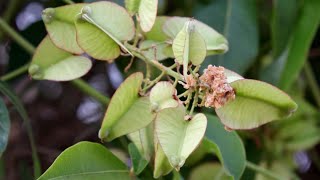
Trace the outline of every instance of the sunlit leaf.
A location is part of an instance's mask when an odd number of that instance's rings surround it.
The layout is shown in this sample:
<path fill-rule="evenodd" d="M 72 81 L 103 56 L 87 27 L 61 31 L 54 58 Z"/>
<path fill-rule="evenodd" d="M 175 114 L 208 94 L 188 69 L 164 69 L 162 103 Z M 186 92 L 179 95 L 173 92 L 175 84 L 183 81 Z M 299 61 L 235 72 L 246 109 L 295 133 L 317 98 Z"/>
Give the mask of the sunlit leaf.
<path fill-rule="evenodd" d="M 206 56 L 206 44 L 204 39 L 200 34 L 196 25 L 196 23 L 191 20 L 189 22 L 188 20 L 180 31 L 176 36 L 173 41 L 172 49 L 177 62 L 185 67 L 187 67 L 190 62 L 195 65 L 200 65 L 204 60 Z"/>
<path fill-rule="evenodd" d="M 206 129 L 207 121 L 206 117 L 202 114 L 198 114 L 194 115 L 190 121 L 184 120 L 186 114 L 185 107 L 179 106 L 175 108 L 167 108 L 160 111 L 157 115 L 155 122 L 155 129 L 158 140 L 171 165 L 178 170 L 182 167 L 188 157 L 198 145 L 201 141 L 204 135 Z"/>
<path fill-rule="evenodd" d="M 132 143 L 130 143 L 128 147 L 128 150 L 131 158 L 132 166 L 133 164 L 133 169 L 135 174 L 138 175 L 145 169 L 148 164 L 148 160 L 145 159 L 140 153 L 136 146 Z"/>
<path fill-rule="evenodd" d="M 76 180 L 81 180 L 90 179 L 94 180 L 107 179 L 130 179 L 129 172 L 125 164 L 124 164 L 106 148 L 100 144 L 88 142 L 81 142 L 68 148 L 60 154 L 50 167 L 47 170 L 38 180 L 56 179 L 61 180 L 65 179 Z"/>
<path fill-rule="evenodd" d="M 10 122 L 9 113 L 3 100 L 0 97 L 0 138 L 0 156 L 1 158 L 2 154 L 5 150 L 7 145 L 10 128 Z"/>
<path fill-rule="evenodd" d="M 223 53 L 227 51 L 228 49 L 228 43 L 226 39 L 220 34 L 212 28 L 205 24 L 201 22 L 196 20 L 192 20 L 194 23 L 195 27 L 205 41 L 208 54 L 212 54 Z M 163 26 L 163 30 L 165 33 L 167 35 L 173 40 L 178 34 L 184 26 L 187 21 L 190 21 L 190 18 L 178 17 L 172 17 L 167 20 Z"/>
<path fill-rule="evenodd" d="M 33 79 L 42 79 L 58 81 L 67 81 L 71 80 L 76 79 L 84 75 L 90 70 L 92 65 L 91 60 L 85 57 L 81 56 L 74 56 L 70 53 L 62 50 L 55 46 L 52 42 L 47 35 L 40 44 L 36 50 L 31 63 L 29 67 L 29 73 Z"/>
<path fill-rule="evenodd" d="M 279 86 L 283 89 L 288 90 L 293 83 L 295 81 L 307 59 L 307 57 L 310 46 L 319 26 L 320 20 L 320 0 L 310 0 L 308 1 L 304 1 L 304 5 L 302 8 L 301 14 L 296 26 L 295 27 L 289 47 L 288 56 L 284 66 L 283 71 L 280 78 Z"/>
<path fill-rule="evenodd" d="M 77 40 L 80 47 L 87 53 L 91 56 L 97 59 L 101 60 L 105 60 L 111 62 L 120 55 L 120 48 L 119 46 L 127 52 L 130 53 L 125 47 L 121 41 L 128 41 L 132 39 L 134 35 L 135 31 L 133 20 L 126 10 L 122 7 L 114 3 L 106 1 L 102 1 L 89 4 L 83 7 L 81 17 L 76 20 Z"/>
<path fill-rule="evenodd" d="M 67 51 L 75 54 L 79 54 L 83 53 L 83 51 L 79 46 L 77 43 L 76 38 L 76 30 L 74 25 L 74 21 L 75 21 L 77 16 L 81 11 L 82 7 L 86 4 L 71 4 L 73 5 L 68 5 L 55 8 L 48 8 L 44 10 L 42 14 L 42 18 L 45 24 L 49 36 L 54 44 L 58 47 Z"/>
<path fill-rule="evenodd" d="M 140 89 L 142 83 L 143 77 L 142 73 L 135 73 L 128 77 L 121 85 L 117 90 L 113 96 L 111 100 L 104 118 L 101 128 L 99 132 L 99 138 L 103 140 L 107 140 L 109 141 L 126 134 L 134 132 L 145 127 L 153 120 L 154 116 L 151 111 L 151 107 L 150 102 L 148 97 L 139 97 L 138 93 Z"/>
<path fill-rule="evenodd" d="M 293 113 L 297 108 L 297 104 L 286 94 L 277 88 L 269 84 L 260 81 L 245 79 L 232 82 L 231 85 L 234 89 L 236 93 L 236 97 L 235 100 L 229 102 L 222 107 L 216 109 L 216 112 L 223 124 L 229 128 L 234 129 L 251 129 L 272 121 L 281 119 L 287 117 Z"/>
<path fill-rule="evenodd" d="M 174 86 L 169 82 L 158 82 L 152 89 L 150 93 L 150 101 L 155 111 L 157 111 L 165 108 L 176 107 L 178 106 L 178 102 L 175 98 L 174 100 L 174 95 L 176 95 L 176 90 Z"/>
<path fill-rule="evenodd" d="M 155 22 L 157 13 L 158 0 L 139 0 L 141 1 L 140 3 L 138 12 L 139 16 L 141 29 L 145 32 L 146 32 L 150 31 Z"/>

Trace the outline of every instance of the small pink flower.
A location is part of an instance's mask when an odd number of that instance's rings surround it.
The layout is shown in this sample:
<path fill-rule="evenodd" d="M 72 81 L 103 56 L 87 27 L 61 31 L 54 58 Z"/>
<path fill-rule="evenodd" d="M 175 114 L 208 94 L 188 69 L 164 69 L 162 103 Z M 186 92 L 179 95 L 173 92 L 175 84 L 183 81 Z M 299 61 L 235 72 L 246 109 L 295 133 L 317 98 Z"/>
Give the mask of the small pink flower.
<path fill-rule="evenodd" d="M 227 82 L 227 78 L 225 75 L 224 71 L 224 67 L 218 66 L 220 67 L 209 65 L 207 69 L 204 70 L 204 74 L 198 79 L 200 79 L 201 89 L 205 90 L 206 94 L 205 95 L 205 106 L 208 107 L 219 108 L 221 107 L 231 100 L 235 99 L 235 93 L 233 89 Z"/>

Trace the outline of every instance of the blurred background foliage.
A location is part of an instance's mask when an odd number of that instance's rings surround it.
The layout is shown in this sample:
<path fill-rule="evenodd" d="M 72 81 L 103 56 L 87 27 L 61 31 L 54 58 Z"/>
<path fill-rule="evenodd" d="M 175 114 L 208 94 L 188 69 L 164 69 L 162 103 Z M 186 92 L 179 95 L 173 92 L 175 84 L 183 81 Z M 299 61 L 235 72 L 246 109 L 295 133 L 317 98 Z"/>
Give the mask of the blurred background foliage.
<path fill-rule="evenodd" d="M 226 54 L 217 56 L 209 56 L 201 68 L 205 68 L 208 64 L 221 65 L 237 72 L 247 78 L 259 79 L 270 83 L 289 93 L 299 105 L 298 111 L 290 118 L 265 125 L 257 129 L 239 132 L 245 144 L 247 159 L 275 172 L 283 177 L 290 177 L 294 176 L 304 179 L 320 179 L 320 112 L 320 91 L 319 87 L 320 77 L 320 35 L 319 31 L 320 13 L 320 0 L 159 0 L 159 15 L 180 16 L 193 17 L 208 24 L 219 32 L 225 35 L 229 42 L 229 50 Z M 43 172 L 64 149 L 81 140 L 98 141 L 97 134 L 105 108 L 92 98 L 84 95 L 77 89 L 69 83 L 61 83 L 46 81 L 33 81 L 25 74 L 8 81 L 8 83 L 24 104 L 30 118 L 34 136 L 41 162 Z M 10 113 L 11 125 L 8 146 L 0 160 L 0 179 L 32 179 L 32 154 L 27 135 L 27 125 L 22 122 L 14 106 L 9 103 L 8 99 L 2 97 Z M 64 5 L 65 2 L 58 0 L 12 0 L 8 1 L 0 1 L 0 17 L 7 22 L 25 38 L 35 46 L 42 40 L 46 33 L 41 17 L 41 12 L 44 8 Z M 100 61 L 94 61 L 94 67 L 84 78 L 91 86 L 110 97 L 124 78 L 132 72 L 143 71 L 144 67 L 139 61 L 135 62 L 128 72 L 123 72 L 130 59 L 121 57 L 114 64 L 107 64 Z M 30 61 L 31 57 L 28 53 L 5 34 L 0 27 L 0 74 L 3 75 L 16 69 Z M 182 174 L 189 179 L 212 179 L 216 177 L 214 172 L 220 172 L 221 166 L 217 165 L 216 160 L 208 157 L 203 152 L 192 164 L 192 172 L 187 168 L 182 170 Z M 109 144 L 115 152 L 124 158 L 128 156 L 120 149 L 123 142 L 117 140 Z M 241 179 L 264 179 L 264 177 L 247 169 Z M 123 0 L 114 1 L 123 5 Z M 92 0 L 85 0 L 82 2 L 92 2 Z"/>

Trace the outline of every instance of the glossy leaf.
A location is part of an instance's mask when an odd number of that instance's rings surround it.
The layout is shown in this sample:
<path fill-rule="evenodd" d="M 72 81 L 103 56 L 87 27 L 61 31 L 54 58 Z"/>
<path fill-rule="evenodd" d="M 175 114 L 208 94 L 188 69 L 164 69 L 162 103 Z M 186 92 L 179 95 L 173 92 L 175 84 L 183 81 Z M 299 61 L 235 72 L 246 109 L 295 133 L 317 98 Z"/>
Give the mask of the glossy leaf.
<path fill-rule="evenodd" d="M 106 179 L 130 179 L 129 173 L 125 164 L 124 164 L 106 148 L 100 144 L 88 142 L 81 142 L 68 148 L 59 155 L 51 166 L 47 170 L 38 180 L 55 179 L 61 179 L 80 180 L 91 179 L 95 180 Z"/>
<path fill-rule="evenodd" d="M 187 67 L 190 62 L 195 65 L 200 65 L 204 60 L 206 56 L 206 45 L 205 41 L 202 37 L 198 31 L 197 27 L 193 21 L 191 20 L 192 21 L 187 21 L 184 26 L 176 36 L 173 41 L 172 49 L 177 62 L 185 67 Z"/>
<path fill-rule="evenodd" d="M 130 143 L 128 147 L 128 149 L 130 156 L 133 167 L 134 172 L 137 176 L 138 175 L 145 169 L 148 164 L 148 161 L 142 156 L 141 155 L 139 151 L 136 146 L 132 143 Z"/>
<path fill-rule="evenodd" d="M 163 42 L 167 40 L 168 38 L 168 36 L 163 32 L 162 28 L 165 22 L 169 17 L 165 16 L 157 16 L 154 24 L 151 30 L 150 31 L 145 33 L 146 39 L 155 41 L 159 42 Z"/>
<path fill-rule="evenodd" d="M 157 179 L 158 178 L 161 176 L 164 176 L 170 173 L 173 169 L 173 168 L 170 163 L 161 146 L 158 141 L 157 137 L 155 137 L 155 153 L 154 166 L 153 177 Z"/>
<path fill-rule="evenodd" d="M 231 85 L 234 89 L 236 93 L 236 97 L 235 100 L 229 102 L 222 107 L 216 109 L 216 112 L 223 124 L 229 128 L 234 129 L 250 129 L 255 128 L 264 124 L 272 121 L 281 119 L 290 116 L 297 108 L 297 104 L 286 94 L 277 88 L 269 84 L 260 81 L 245 79 L 232 82 Z"/>
<path fill-rule="evenodd" d="M 155 122 L 155 129 L 158 140 L 172 167 L 176 168 L 178 171 L 182 167 L 188 157 L 198 145 L 201 141 L 204 135 L 207 123 L 207 119 L 202 113 L 194 115 L 190 121 L 184 120 L 186 114 L 185 107 L 179 106 L 175 108 L 167 108 L 160 111 L 157 115 Z"/>
<path fill-rule="evenodd" d="M 179 103 L 178 102 L 174 97 L 176 94 L 176 90 L 174 86 L 169 82 L 158 82 L 152 89 L 150 93 L 150 101 L 153 107 L 153 110 L 156 111 L 166 108 L 175 107 L 177 107 Z"/>
<path fill-rule="evenodd" d="M 223 125 L 219 121 L 219 119 L 215 116 L 210 115 L 206 115 L 208 119 L 208 128 L 206 132 L 206 138 L 203 140 L 204 148 L 207 149 L 207 152 L 214 153 L 219 159 L 223 166 L 226 171 L 227 175 L 231 175 L 233 179 L 240 179 L 243 173 L 246 166 L 246 158 L 244 146 L 240 138 L 235 131 L 229 132 L 225 130 Z"/>
<path fill-rule="evenodd" d="M 194 12 L 194 17 L 214 28 L 219 32 L 221 32 L 229 42 L 229 52 L 225 54 L 220 56 L 216 56 L 208 57 L 204 63 L 202 67 L 207 67 L 208 64 L 214 64 L 223 66 L 229 69 L 237 72 L 242 74 L 253 64 L 258 52 L 259 39 L 257 7 L 258 3 L 254 0 L 214 0 L 216 1 L 211 1 L 211 3 L 197 8 Z M 207 38 L 205 35 L 204 37 L 206 40 Z"/>
<path fill-rule="evenodd" d="M 40 44 L 36 50 L 31 63 L 29 67 L 29 73 L 33 79 L 43 79 L 57 81 L 67 81 L 71 80 L 76 79 L 84 75 L 91 69 L 92 63 L 88 58 L 81 56 L 74 56 L 70 53 L 62 50 L 55 46 L 47 35 Z"/>
<path fill-rule="evenodd" d="M 305 1 L 302 10 L 300 17 L 296 26 L 295 27 L 295 31 L 293 32 L 291 42 L 289 46 L 288 58 L 286 60 L 280 80 L 279 85 L 282 89 L 288 90 L 293 83 L 296 79 L 300 72 L 304 64 L 307 59 L 308 51 L 311 45 L 313 38 L 315 35 L 319 26 L 320 20 L 320 1 L 316 0 L 308 0 L 310 1 Z"/>
<path fill-rule="evenodd" d="M 209 54 L 225 53 L 228 49 L 228 43 L 226 39 L 220 34 L 212 28 L 209 26 L 201 22 L 196 20 L 192 20 L 195 26 L 195 27 L 205 41 L 206 46 L 208 53 Z M 173 40 L 178 34 L 184 26 L 187 21 L 190 21 L 190 18 L 178 17 L 171 17 L 165 22 L 163 26 L 163 30 L 167 36 L 168 36 Z"/>
<path fill-rule="evenodd" d="M 191 180 L 200 180 L 198 179 L 205 180 L 224 180 L 231 179 L 227 176 L 226 176 L 223 168 L 220 164 L 216 163 L 205 163 L 196 167 L 191 171 L 190 176 L 188 179 Z"/>
<path fill-rule="evenodd" d="M 123 44 L 122 41 L 128 41 L 132 39 L 135 32 L 133 20 L 126 10 L 122 7 L 114 3 L 106 1 L 99 2 L 95 2 L 85 6 L 82 10 L 81 18 L 76 21 L 77 39 L 79 46 L 87 53 L 91 56 L 97 59 L 104 60 L 111 62 L 120 55 L 120 47 L 130 53 Z"/>
<path fill-rule="evenodd" d="M 151 30 L 155 22 L 157 13 L 158 0 L 140 0 L 139 10 L 138 11 L 140 22 L 141 29 L 145 32 L 147 32 Z"/>
<path fill-rule="evenodd" d="M 83 51 L 79 46 L 77 43 L 76 38 L 76 30 L 74 25 L 74 21 L 75 21 L 77 16 L 81 11 L 82 7 L 86 4 L 71 4 L 73 5 L 68 5 L 55 8 L 48 8 L 44 10 L 42 14 L 42 18 L 45 24 L 49 36 L 54 44 L 58 47 L 62 49 L 71 53 L 78 54 L 84 53 L 83 52 Z"/>
<path fill-rule="evenodd" d="M 128 77 L 117 90 L 113 96 L 111 100 L 103 121 L 101 128 L 99 132 L 99 138 L 103 140 L 107 140 L 109 141 L 126 134 L 134 132 L 145 127 L 153 120 L 154 116 L 151 111 L 151 106 L 148 97 L 139 97 L 138 93 L 144 76 L 140 73 L 135 73 Z M 127 125 L 130 124 L 130 126 Z"/>
<path fill-rule="evenodd" d="M 5 150 L 8 142 L 8 138 L 10 129 L 10 122 L 9 113 L 3 100 L 0 97 L 0 138 L 0 156 L 1 158 L 2 154 Z"/>

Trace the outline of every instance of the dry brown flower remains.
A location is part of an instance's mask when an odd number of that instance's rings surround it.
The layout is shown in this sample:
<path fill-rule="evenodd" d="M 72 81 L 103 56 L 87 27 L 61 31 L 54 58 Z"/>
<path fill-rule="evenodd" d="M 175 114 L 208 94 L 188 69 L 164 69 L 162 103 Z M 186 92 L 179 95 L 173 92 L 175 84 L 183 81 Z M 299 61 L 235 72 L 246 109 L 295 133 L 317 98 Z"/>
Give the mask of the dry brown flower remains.
<path fill-rule="evenodd" d="M 231 100 L 235 99 L 235 93 L 233 89 L 227 81 L 227 77 L 225 75 L 224 71 L 224 67 L 218 66 L 218 67 L 210 65 L 209 65 L 207 69 L 205 69 L 203 75 L 199 77 L 200 82 L 201 90 L 205 92 L 205 104 L 203 104 L 207 107 L 219 108 Z"/>

